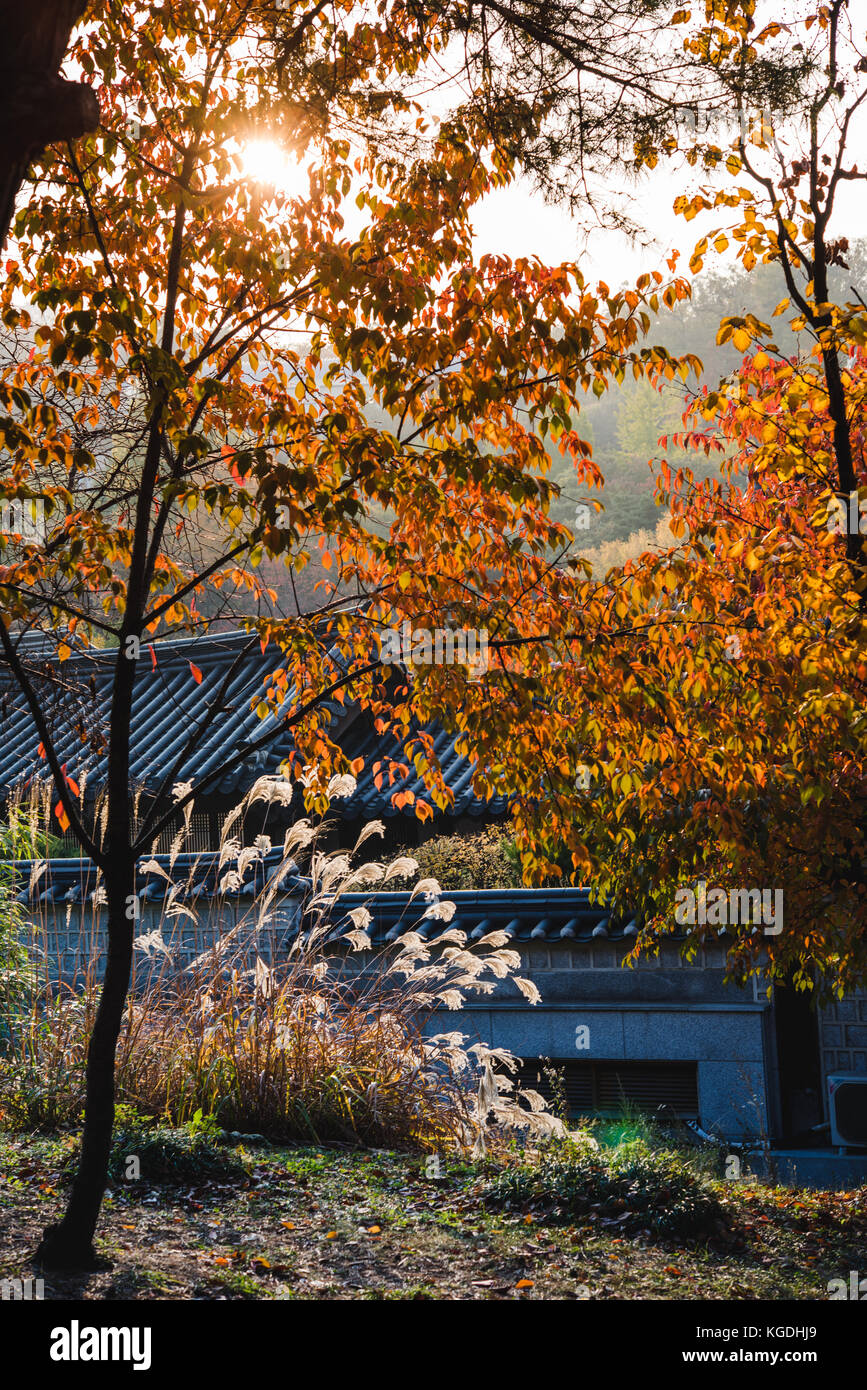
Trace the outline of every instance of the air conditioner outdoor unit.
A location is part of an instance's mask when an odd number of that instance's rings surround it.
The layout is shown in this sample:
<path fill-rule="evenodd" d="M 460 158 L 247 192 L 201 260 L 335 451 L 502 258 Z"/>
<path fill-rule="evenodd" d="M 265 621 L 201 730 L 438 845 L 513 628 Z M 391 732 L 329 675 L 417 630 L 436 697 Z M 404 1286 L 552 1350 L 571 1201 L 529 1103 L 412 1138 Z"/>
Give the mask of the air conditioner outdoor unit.
<path fill-rule="evenodd" d="M 833 1145 L 843 1147 L 867 1147 L 867 1074 L 838 1074 L 828 1076 L 831 1140 Z"/>

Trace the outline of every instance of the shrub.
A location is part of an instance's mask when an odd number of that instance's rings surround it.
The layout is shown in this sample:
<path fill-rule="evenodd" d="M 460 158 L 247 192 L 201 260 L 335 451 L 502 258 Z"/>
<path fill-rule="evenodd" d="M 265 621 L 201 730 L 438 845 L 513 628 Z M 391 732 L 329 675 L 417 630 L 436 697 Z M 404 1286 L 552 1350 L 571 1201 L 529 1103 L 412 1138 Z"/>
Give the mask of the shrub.
<path fill-rule="evenodd" d="M 29 847 L 28 824 L 19 802 L 12 798 L 8 807 L 6 823 L 0 827 L 0 1054 L 9 1050 L 14 1032 L 21 1019 L 27 1015 L 39 986 L 40 977 L 38 955 L 34 942 L 26 940 L 28 924 L 23 908 L 17 899 L 19 887 L 15 873 L 7 863 L 27 854 Z"/>
<path fill-rule="evenodd" d="M 639 1141 L 608 1152 L 583 1143 L 553 1146 L 532 1159 L 504 1169 L 485 1188 L 486 1201 L 493 1206 L 540 1207 L 556 1218 L 570 1219 L 591 1213 L 616 1221 L 625 1235 L 647 1230 L 655 1239 L 690 1238 L 713 1233 L 726 1214 L 716 1197 L 683 1159 L 672 1153 L 654 1153 Z"/>
<path fill-rule="evenodd" d="M 506 830 L 495 825 L 465 837 L 458 835 L 434 837 L 413 851 L 423 876 L 435 877 L 445 891 L 517 887 L 523 886 L 518 855 Z"/>
<path fill-rule="evenodd" d="M 216 1124 L 201 1123 L 201 1115 L 189 1126 L 176 1128 L 168 1127 L 126 1105 L 120 1105 L 117 1114 L 109 1168 L 110 1180 L 133 1193 L 145 1186 L 157 1184 L 234 1183 L 246 1177 L 248 1168 L 240 1156 L 220 1146 L 220 1130 Z M 62 1177 L 70 1181 L 76 1169 L 77 1155 L 71 1151 L 60 1171 Z M 137 1159 L 140 1178 L 130 1179 L 129 1158 Z"/>

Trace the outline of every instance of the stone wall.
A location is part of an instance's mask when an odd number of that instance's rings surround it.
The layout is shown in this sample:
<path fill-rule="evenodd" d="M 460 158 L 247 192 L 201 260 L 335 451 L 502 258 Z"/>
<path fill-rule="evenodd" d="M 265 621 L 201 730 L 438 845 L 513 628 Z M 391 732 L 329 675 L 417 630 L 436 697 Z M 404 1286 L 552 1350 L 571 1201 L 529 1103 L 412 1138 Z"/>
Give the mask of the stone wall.
<path fill-rule="evenodd" d="M 186 911 L 167 919 L 158 905 L 144 904 L 135 928 L 137 937 L 159 931 L 171 955 L 170 963 L 162 952 L 136 950 L 134 964 L 134 987 L 140 989 L 159 972 L 186 967 L 199 955 L 213 949 L 217 941 L 236 928 L 246 944 L 245 952 L 251 966 L 256 953 L 270 963 L 279 954 L 282 939 L 294 919 L 296 904 L 288 900 L 275 909 L 271 922 L 252 933 L 250 903 L 242 899 L 234 904 L 223 904 L 217 913 L 208 901 L 196 910 L 195 919 Z M 42 951 L 51 977 L 72 986 L 80 985 L 87 979 L 94 982 L 101 980 L 105 965 L 106 913 L 90 906 L 66 906 L 39 904 L 34 913 L 33 930 L 35 944 Z"/>
<path fill-rule="evenodd" d="M 627 970 L 621 965 L 626 946 L 600 939 L 585 943 L 516 942 L 524 959 L 523 973 L 535 981 L 543 1002 L 531 1007 L 510 981 L 500 982 L 494 995 L 472 1000 L 459 1012 L 441 1012 L 431 1020 L 429 1032 L 460 1030 L 471 1040 L 501 1046 L 526 1059 L 694 1061 L 697 1066 L 701 1123 L 731 1138 L 757 1137 L 768 1128 L 768 1079 L 774 1072 L 768 1045 L 770 1005 L 755 987 L 740 990 L 724 983 L 724 948 L 708 942 L 691 962 L 682 958 L 675 944 L 664 944 L 659 955 Z M 136 930 L 140 936 L 159 928 L 172 957 L 170 966 L 163 954 L 136 953 L 135 984 L 137 990 L 163 972 L 181 968 L 212 948 L 220 936 L 237 928 L 245 943 L 246 963 L 251 966 L 256 953 L 270 963 L 284 950 L 283 942 L 297 915 L 297 901 L 287 897 L 275 903 L 271 921 L 257 933 L 250 934 L 250 900 L 224 903 L 218 913 L 208 901 L 198 908 L 195 921 L 187 912 L 166 920 L 159 905 L 144 904 Z M 82 980 L 94 947 L 104 947 L 105 916 L 89 906 L 66 908 L 45 903 L 39 911 L 39 932 L 54 974 L 69 983 Z M 370 953 L 358 953 L 345 961 L 349 970 L 370 968 Z M 91 967 L 91 979 L 100 977 L 102 961 Z M 583 1046 L 575 1047 L 578 1028 Z"/>
<path fill-rule="evenodd" d="M 448 1026 L 529 1059 L 544 1057 L 554 1060 L 696 1061 L 697 1067 L 701 1124 L 731 1138 L 759 1138 L 771 1128 L 768 1098 L 770 1004 L 754 987 L 739 989 L 723 983 L 723 948 L 709 943 L 692 961 L 684 961 L 675 946 L 663 946 L 659 957 L 647 959 L 631 970 L 619 965 L 625 950 L 609 941 L 584 946 L 534 945 L 525 953 L 526 970 L 541 992 L 543 1003 L 529 1009 L 513 986 L 449 1016 Z M 430 1031 L 445 1027 L 438 1018 Z"/>

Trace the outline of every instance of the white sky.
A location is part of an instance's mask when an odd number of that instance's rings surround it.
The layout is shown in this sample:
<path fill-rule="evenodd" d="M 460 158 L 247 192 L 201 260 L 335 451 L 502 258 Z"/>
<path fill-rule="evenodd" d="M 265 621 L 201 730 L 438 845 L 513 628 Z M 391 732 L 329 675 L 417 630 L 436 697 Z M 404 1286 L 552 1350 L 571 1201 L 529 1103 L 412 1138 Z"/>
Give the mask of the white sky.
<path fill-rule="evenodd" d="M 673 203 L 678 194 L 696 191 L 703 179 L 698 171 L 687 170 L 688 178 L 658 167 L 634 189 L 633 220 L 647 230 L 650 246 L 632 245 L 626 236 L 615 231 L 599 229 L 586 236 L 586 228 L 561 208 L 548 206 L 524 179 L 489 196 L 476 210 L 473 217 L 478 252 L 499 252 L 512 257 L 534 255 L 551 264 L 577 259 L 590 283 L 602 278 L 613 288 L 655 269 L 670 274 L 665 262 L 673 247 L 682 251 L 677 273 L 688 274 L 688 262 L 697 241 L 710 230 L 738 222 L 737 209 L 719 208 L 689 222 L 673 213 Z M 867 236 L 867 184 L 844 184 L 838 191 L 833 225 L 836 235 L 845 235 L 852 241 Z M 705 266 L 722 269 L 735 264 L 733 245 L 724 255 L 708 254 Z M 863 143 L 857 139 L 850 144 L 853 161 L 867 144 L 867 132 L 862 130 Z"/>
<path fill-rule="evenodd" d="M 665 259 L 674 246 L 691 249 L 698 238 L 697 221 L 687 224 L 672 212 L 672 203 L 682 188 L 681 181 L 666 172 L 657 170 L 652 178 L 635 189 L 636 202 L 632 216 L 636 222 L 647 228 L 654 242 L 649 248 L 631 244 L 626 235 L 606 229 L 594 229 L 589 236 L 583 218 L 573 219 L 565 209 L 548 205 L 524 179 L 487 197 L 472 217 L 479 252 L 499 252 L 513 257 L 535 255 L 548 264 L 577 260 L 591 282 L 601 277 L 613 287 L 636 278 L 645 271 L 659 269 L 666 273 Z"/>

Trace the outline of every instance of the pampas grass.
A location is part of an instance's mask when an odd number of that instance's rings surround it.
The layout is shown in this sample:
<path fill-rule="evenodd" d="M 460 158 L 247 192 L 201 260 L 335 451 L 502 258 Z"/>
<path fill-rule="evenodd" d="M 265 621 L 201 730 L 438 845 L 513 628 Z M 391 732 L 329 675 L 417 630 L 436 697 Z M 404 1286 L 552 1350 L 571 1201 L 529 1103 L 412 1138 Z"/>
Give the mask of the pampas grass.
<path fill-rule="evenodd" d="M 470 1153 L 477 1157 L 519 1133 L 540 1141 L 564 1129 L 534 1092 L 515 1092 L 512 1076 L 518 1065 L 510 1053 L 469 1041 L 456 1030 L 431 1037 L 426 1030 L 434 1010 L 460 1009 L 468 996 L 492 994 L 498 982 L 509 977 L 532 1003 L 539 999 L 534 984 L 517 976 L 521 958 L 493 931 L 469 949 L 464 933 L 452 925 L 454 910 L 433 879 L 418 879 L 411 892 L 406 929 L 394 943 L 374 950 L 367 907 L 354 908 L 350 926 L 333 941 L 340 894 L 384 887 L 417 876 L 418 863 L 405 856 L 389 865 L 361 857 L 361 848 L 384 831 L 380 822 L 365 826 L 352 853 L 319 851 L 320 830 L 303 820 L 286 832 L 279 868 L 233 924 L 215 933 L 204 928 L 231 916 L 225 895 L 236 890 L 246 871 L 273 849 L 267 835 L 246 846 L 233 834 L 251 800 L 281 800 L 283 779 L 262 778 L 226 821 L 220 846 L 218 892 L 201 912 L 173 886 L 166 893 L 160 919 L 136 938 L 138 985 L 130 997 L 118 1046 L 117 1100 L 172 1125 L 183 1125 L 199 1111 L 229 1130 L 254 1131 L 284 1143 L 332 1142 Z M 17 1020 L 0 1066 L 0 1123 L 27 1129 L 78 1123 L 82 1107 L 87 1042 L 98 995 L 94 930 L 78 989 L 45 979 L 28 1012 Z M 278 888 L 281 877 L 303 864 L 310 887 L 296 906 L 294 928 L 281 946 L 277 920 L 287 901 Z M 209 944 L 189 964 L 177 959 L 174 930 L 180 917 Z M 332 796 L 349 794 L 343 778 L 329 788 Z M 171 847 L 173 865 L 183 845 L 183 829 Z M 416 926 L 436 927 L 422 936 Z"/>

